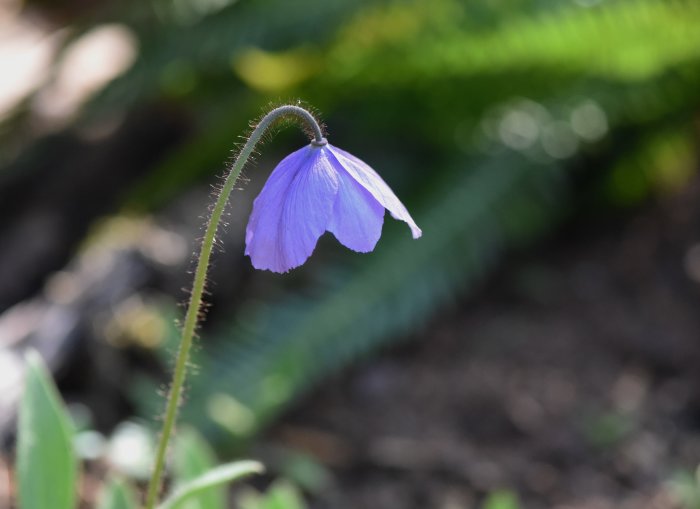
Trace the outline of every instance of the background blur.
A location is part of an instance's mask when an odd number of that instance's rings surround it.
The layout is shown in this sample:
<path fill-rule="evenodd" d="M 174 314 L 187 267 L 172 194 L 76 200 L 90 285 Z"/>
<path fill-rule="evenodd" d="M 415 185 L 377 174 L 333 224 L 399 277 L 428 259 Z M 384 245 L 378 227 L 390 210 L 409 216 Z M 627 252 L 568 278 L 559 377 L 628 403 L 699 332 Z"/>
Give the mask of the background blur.
<path fill-rule="evenodd" d="M 693 476 L 700 459 L 700 187 L 698 137 L 700 113 L 700 4 L 694 0 L 404 0 L 128 0 L 1 0 L 0 5 L 0 432 L 8 449 L 0 464 L 0 503 L 6 502 L 16 401 L 21 389 L 23 351 L 36 347 L 48 361 L 80 430 L 78 449 L 89 462 L 82 492 L 87 507 L 104 470 L 116 469 L 137 480 L 147 476 L 149 449 L 163 401 L 160 393 L 172 360 L 195 247 L 210 199 L 232 149 L 269 105 L 300 99 L 318 110 L 333 143 L 369 162 L 393 188 L 425 232 L 414 242 L 404 224 L 387 219 L 378 249 L 364 256 L 347 251 L 327 234 L 307 264 L 283 277 L 253 270 L 243 252 L 243 233 L 254 198 L 277 161 L 306 142 L 297 128 L 286 128 L 266 143 L 235 196 L 210 277 L 211 305 L 200 339 L 182 418 L 204 435 L 222 460 L 242 455 L 263 458 L 275 477 L 282 476 L 303 492 L 310 507 L 329 508 L 699 508 L 700 490 Z"/>

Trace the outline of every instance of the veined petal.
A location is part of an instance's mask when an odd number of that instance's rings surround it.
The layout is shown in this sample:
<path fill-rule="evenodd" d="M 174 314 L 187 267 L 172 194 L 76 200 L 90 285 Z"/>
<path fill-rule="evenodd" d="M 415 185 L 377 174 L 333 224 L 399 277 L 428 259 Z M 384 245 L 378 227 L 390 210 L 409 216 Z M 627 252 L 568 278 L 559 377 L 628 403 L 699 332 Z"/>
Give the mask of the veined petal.
<path fill-rule="evenodd" d="M 338 241 L 350 249 L 363 253 L 372 251 L 376 245 L 381 235 L 384 215 L 384 207 L 363 187 L 344 170 L 340 168 L 337 173 L 339 182 L 339 188 L 337 193 L 331 218 L 327 230 L 335 235 Z"/>
<path fill-rule="evenodd" d="M 325 232 L 333 211 L 333 207 L 339 186 L 337 174 L 325 151 L 318 147 L 310 145 L 287 156 L 274 170 L 254 203 L 253 210 L 246 231 L 246 252 L 255 268 L 270 270 L 274 272 L 285 272 L 304 263 L 312 253 L 320 236 Z"/>
<path fill-rule="evenodd" d="M 414 239 L 421 237 L 422 231 L 416 224 L 404 206 L 389 187 L 383 180 L 372 168 L 362 161 L 354 156 L 328 143 L 327 148 L 335 159 L 335 162 L 339 165 L 355 180 L 364 188 L 383 206 L 387 209 L 394 218 L 406 222 L 410 228 Z"/>

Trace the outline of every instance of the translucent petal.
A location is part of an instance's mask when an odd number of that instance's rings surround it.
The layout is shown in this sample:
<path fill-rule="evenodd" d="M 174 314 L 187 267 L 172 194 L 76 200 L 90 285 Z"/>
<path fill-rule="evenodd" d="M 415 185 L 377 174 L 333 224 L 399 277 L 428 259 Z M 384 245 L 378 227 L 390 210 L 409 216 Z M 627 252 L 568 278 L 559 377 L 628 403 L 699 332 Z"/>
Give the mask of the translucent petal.
<path fill-rule="evenodd" d="M 287 156 L 274 170 L 254 203 L 253 210 L 246 231 L 246 252 L 255 268 L 270 270 L 274 272 L 285 272 L 304 263 L 312 253 L 320 236 L 325 232 L 333 211 L 333 207 L 339 186 L 337 174 L 325 151 L 318 147 L 310 145 Z"/>
<path fill-rule="evenodd" d="M 326 229 L 333 233 L 340 243 L 352 250 L 359 252 L 369 252 L 373 250 L 381 236 L 384 214 L 384 207 L 363 187 L 344 170 L 340 169 L 337 173 L 339 181 L 339 187 L 330 222 Z"/>
<path fill-rule="evenodd" d="M 404 206 L 389 187 L 374 170 L 361 160 L 338 148 L 328 144 L 326 147 L 335 159 L 335 163 L 341 167 L 354 179 L 372 195 L 378 202 L 388 210 L 394 218 L 406 222 L 410 228 L 414 239 L 421 237 L 422 231 L 416 224 Z"/>

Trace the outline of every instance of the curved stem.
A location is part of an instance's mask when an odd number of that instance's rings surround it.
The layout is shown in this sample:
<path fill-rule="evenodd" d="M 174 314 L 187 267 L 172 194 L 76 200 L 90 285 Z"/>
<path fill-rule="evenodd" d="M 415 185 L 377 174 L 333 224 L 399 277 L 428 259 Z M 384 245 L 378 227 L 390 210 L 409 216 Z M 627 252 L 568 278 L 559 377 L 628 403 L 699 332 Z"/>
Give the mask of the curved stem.
<path fill-rule="evenodd" d="M 261 119 L 244 145 L 240 153 L 231 167 L 218 196 L 208 222 L 197 263 L 191 295 L 184 322 L 181 340 L 177 355 L 172 382 L 167 400 L 162 430 L 158 444 L 153 473 L 149 483 L 145 508 L 150 509 L 154 508 L 162 483 L 162 477 L 169 440 L 175 425 L 182 390 L 187 371 L 189 356 L 196 327 L 199 320 L 208 267 L 215 240 L 216 233 L 227 202 L 242 169 L 265 131 L 278 119 L 292 114 L 307 124 L 314 132 L 313 144 L 322 145 L 326 143 L 319 125 L 313 116 L 306 110 L 298 106 L 288 105 L 273 109 Z"/>

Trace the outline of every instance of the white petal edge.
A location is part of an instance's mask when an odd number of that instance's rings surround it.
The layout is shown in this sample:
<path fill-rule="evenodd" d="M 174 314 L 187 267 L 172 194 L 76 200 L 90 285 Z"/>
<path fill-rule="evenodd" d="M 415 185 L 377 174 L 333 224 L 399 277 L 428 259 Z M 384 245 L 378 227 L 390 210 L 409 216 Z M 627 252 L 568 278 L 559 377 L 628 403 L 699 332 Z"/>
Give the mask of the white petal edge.
<path fill-rule="evenodd" d="M 411 230 L 413 239 L 421 238 L 422 234 L 422 230 L 418 227 L 405 207 L 396 196 L 390 188 L 376 172 L 368 165 L 354 156 L 334 146 L 328 144 L 323 148 L 330 152 L 337 162 L 382 205 L 386 208 L 395 219 L 405 221 Z"/>

